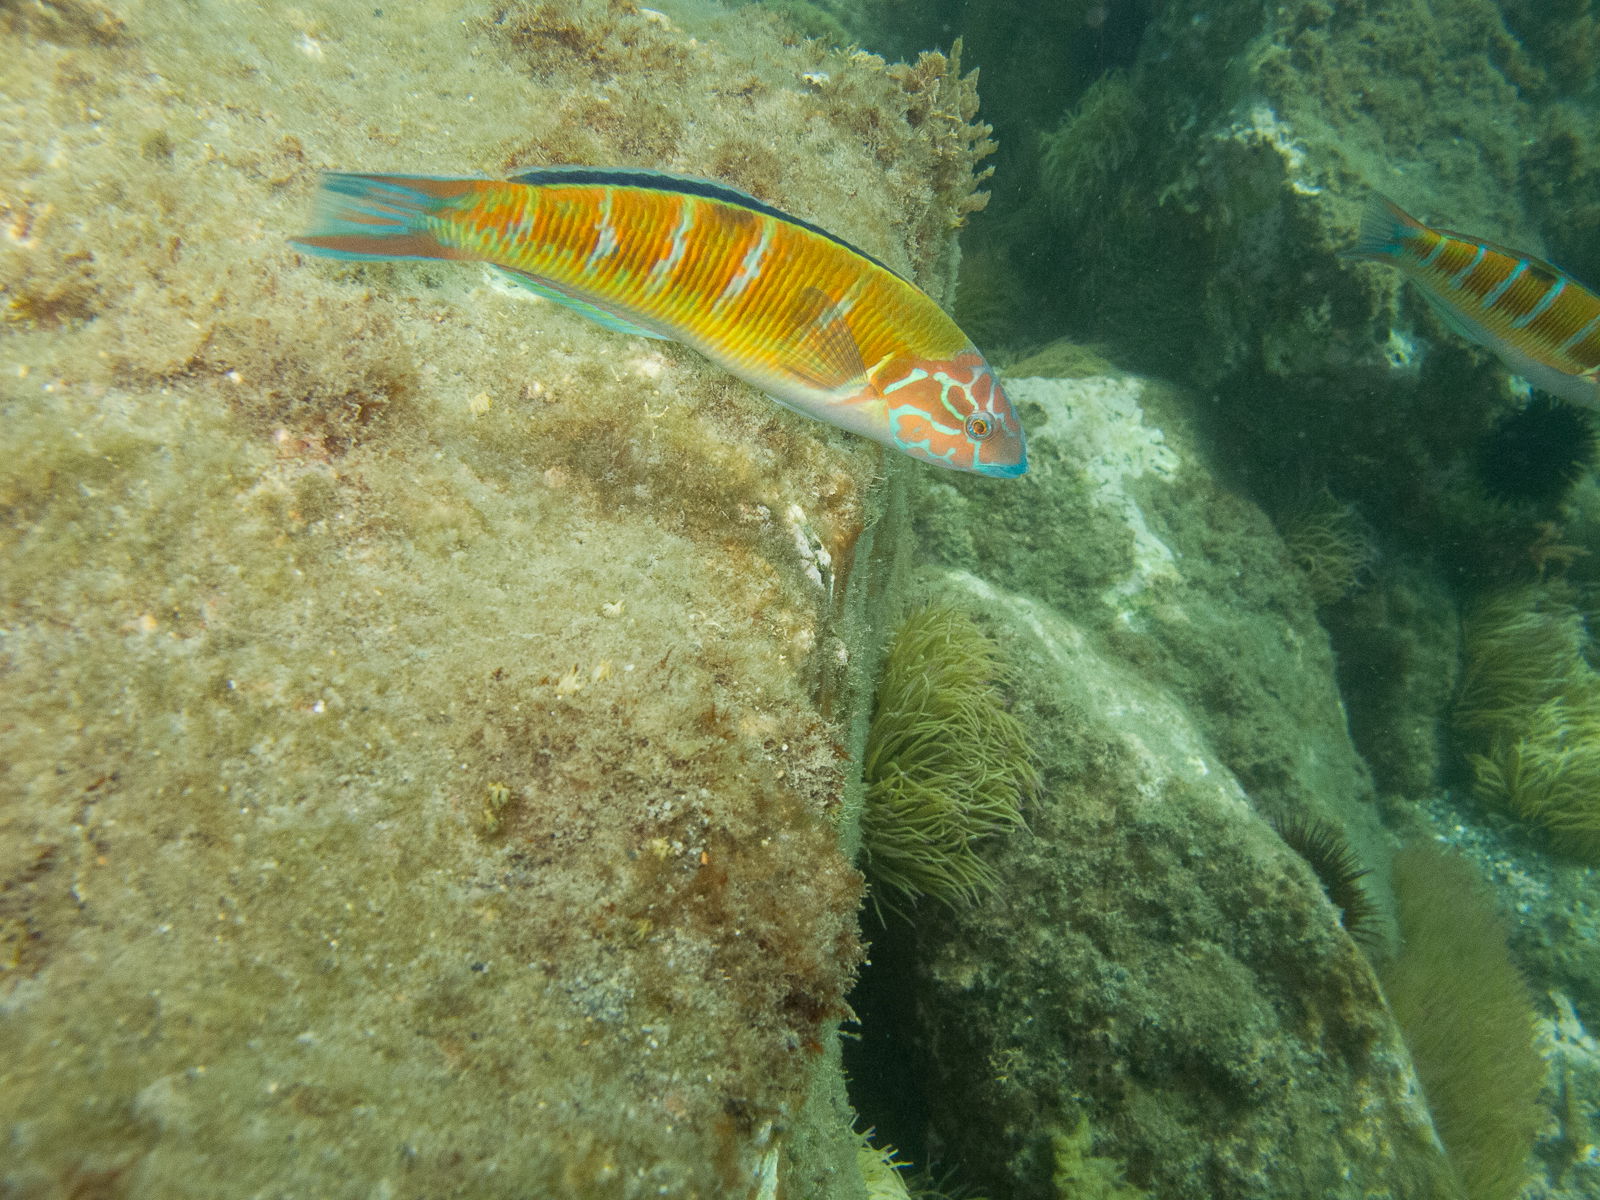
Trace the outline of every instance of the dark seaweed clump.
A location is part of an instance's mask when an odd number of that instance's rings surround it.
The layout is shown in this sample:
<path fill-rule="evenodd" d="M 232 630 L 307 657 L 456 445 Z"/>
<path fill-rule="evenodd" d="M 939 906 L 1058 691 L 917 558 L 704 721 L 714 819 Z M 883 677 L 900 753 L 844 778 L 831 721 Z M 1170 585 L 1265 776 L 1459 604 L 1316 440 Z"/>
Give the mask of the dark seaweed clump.
<path fill-rule="evenodd" d="M 1477 470 L 1481 484 L 1489 494 L 1503 501 L 1546 506 L 1558 503 L 1574 483 L 1595 463 L 1597 446 L 1593 421 L 1586 413 L 1570 405 L 1538 395 L 1523 408 L 1502 418 L 1484 437 L 1479 447 Z"/>
<path fill-rule="evenodd" d="M 1370 873 L 1337 828 L 1324 821 L 1296 816 L 1273 821 L 1273 826 L 1285 843 L 1305 860 L 1315 873 L 1330 902 L 1340 910 L 1342 924 L 1349 935 L 1359 942 L 1369 943 L 1376 938 L 1376 909 L 1359 880 Z"/>

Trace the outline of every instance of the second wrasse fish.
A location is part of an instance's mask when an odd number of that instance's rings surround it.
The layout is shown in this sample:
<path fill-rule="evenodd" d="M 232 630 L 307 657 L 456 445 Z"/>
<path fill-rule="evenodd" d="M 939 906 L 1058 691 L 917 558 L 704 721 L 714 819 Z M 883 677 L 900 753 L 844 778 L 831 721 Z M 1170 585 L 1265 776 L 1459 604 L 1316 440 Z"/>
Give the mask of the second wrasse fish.
<path fill-rule="evenodd" d="M 1460 334 L 1492 350 L 1512 372 L 1563 400 L 1593 408 L 1600 406 L 1600 297 L 1559 269 L 1539 259 L 1475 237 L 1426 226 L 1383 197 L 1373 197 L 1363 218 L 1359 237 L 1349 256 L 1392 264 L 1419 287 L 1447 324 Z"/>
<path fill-rule="evenodd" d="M 322 178 L 314 230 L 291 243 L 310 253 L 345 259 L 447 259 L 486 262 L 517 283 L 621 332 L 682 342 L 794 410 L 871 438 L 930 464 L 1008 478 L 1026 472 L 1025 438 L 1016 414 L 985 358 L 929 296 L 881 263 L 835 236 L 734 189 L 708 181 L 639 170 L 552 166 L 504 180 L 331 173 Z"/>

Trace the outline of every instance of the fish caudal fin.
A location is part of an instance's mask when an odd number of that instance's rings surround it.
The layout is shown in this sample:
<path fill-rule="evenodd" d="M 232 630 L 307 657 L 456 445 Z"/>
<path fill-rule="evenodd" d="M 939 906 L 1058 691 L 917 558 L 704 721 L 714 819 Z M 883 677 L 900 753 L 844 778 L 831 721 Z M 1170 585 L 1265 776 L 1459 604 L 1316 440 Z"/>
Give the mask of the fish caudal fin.
<path fill-rule="evenodd" d="M 1427 228 L 1386 197 L 1375 193 L 1370 198 L 1363 213 L 1356 244 L 1340 253 L 1342 257 L 1370 260 L 1392 260 L 1403 253 L 1405 243 Z"/>
<path fill-rule="evenodd" d="M 470 179 L 340 173 L 324 173 L 317 195 L 313 231 L 289 240 L 294 247 L 317 255 L 350 260 L 460 258 L 460 252 L 439 242 L 432 229 L 432 218 L 449 203 L 473 189 L 478 181 Z"/>

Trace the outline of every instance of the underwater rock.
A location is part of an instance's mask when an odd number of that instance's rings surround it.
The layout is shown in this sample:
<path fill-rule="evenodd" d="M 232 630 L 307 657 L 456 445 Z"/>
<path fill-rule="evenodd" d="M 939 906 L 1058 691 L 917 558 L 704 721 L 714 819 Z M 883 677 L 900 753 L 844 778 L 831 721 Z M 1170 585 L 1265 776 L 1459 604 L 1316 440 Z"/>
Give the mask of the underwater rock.
<path fill-rule="evenodd" d="M 1227 487 L 1197 449 L 1186 397 L 1168 384 L 1106 369 L 1071 379 L 1007 378 L 1007 387 L 1046 463 L 1012 488 L 971 487 L 966 481 L 914 478 L 913 519 L 924 553 L 935 561 L 1039 601 L 1096 631 L 1111 653 L 1151 673 L 1187 706 L 1231 771 L 1264 807 L 1298 811 L 1331 809 L 1343 824 L 1363 808 L 1371 786 L 1345 731 L 1326 635 L 1317 621 L 1312 588 L 1259 508 Z"/>
<path fill-rule="evenodd" d="M 1560 474 L 1571 470 L 1572 442 L 1552 443 L 1531 469 L 1550 478 L 1511 500 L 1479 468 L 1483 447 L 1525 399 L 1493 357 L 1452 331 L 1415 290 L 1342 258 L 1372 192 L 1421 208 L 1440 223 L 1545 257 L 1583 278 L 1600 270 L 1593 197 L 1600 161 L 1593 114 L 1567 93 L 1596 23 L 1583 5 L 1304 0 L 1225 15 L 1198 1 L 1169 5 L 1150 21 L 1133 74 L 1144 107 L 1142 152 L 1119 177 L 1120 187 L 1163 198 L 1157 218 L 1129 220 L 1116 206 L 1096 206 L 1073 233 L 1085 246 L 1116 245 L 1115 256 L 1074 255 L 1074 279 L 1093 333 L 1146 362 L 1166 355 L 1163 371 L 1218 397 L 1210 415 L 1256 497 L 1277 508 L 1283 488 L 1328 487 L 1372 524 L 1381 553 L 1373 564 L 1377 595 L 1328 620 L 1341 659 L 1385 664 L 1367 680 L 1347 671 L 1345 694 L 1357 743 L 1387 786 L 1418 796 L 1447 777 L 1448 686 L 1439 686 L 1440 649 L 1454 639 L 1454 591 L 1490 576 L 1529 575 L 1541 523 L 1559 518 Z M 1564 541 L 1593 542 L 1593 525 Z M 1392 729 L 1415 730 L 1397 747 Z"/>
<path fill-rule="evenodd" d="M 915 946 L 873 947 L 913 981 L 912 1028 L 894 1034 L 901 1055 L 926 1054 L 924 1130 L 895 1129 L 896 1105 L 863 1114 L 906 1151 L 922 1143 L 975 1191 L 1028 1199 L 1070 1195 L 1080 1155 L 1108 1185 L 1173 1200 L 1458 1196 L 1406 1053 L 1370 966 L 1309 866 L 1273 831 L 1270 816 L 1326 820 L 1373 868 L 1369 928 L 1376 943 L 1390 938 L 1386 852 L 1368 779 L 1348 739 L 1312 591 L 1262 512 L 1222 484 L 1169 387 L 1126 375 L 1069 380 L 1007 379 L 1008 389 L 1029 423 L 1034 468 L 1019 493 L 917 476 L 911 491 L 938 498 L 917 520 L 925 549 L 944 564 L 924 573 L 918 591 L 930 602 L 965 607 L 983 622 L 1016 672 L 1012 702 L 1040 755 L 1040 796 L 1024 810 L 1029 829 L 980 846 L 1000 884 L 967 908 L 918 907 L 913 924 L 884 931 Z M 953 535 L 962 514 L 973 518 L 966 540 Z M 871 1013 L 862 1011 L 864 1041 L 875 1037 Z"/>
<path fill-rule="evenodd" d="M 1381 792 L 1414 798 L 1432 793 L 1447 759 L 1448 728 L 1440 729 L 1439 714 L 1448 713 L 1460 674 L 1460 629 L 1455 592 L 1430 564 L 1391 555 L 1369 581 L 1339 605 L 1320 614 L 1334 644 L 1341 695 L 1346 698 L 1351 733 Z"/>
<path fill-rule="evenodd" d="M 837 824 L 862 694 L 850 671 L 869 639 L 846 582 L 868 576 L 879 450 L 785 411 L 683 349 L 616 335 L 454 264 L 328 265 L 291 252 L 321 168 L 496 173 L 561 160 L 712 174 L 826 226 L 942 293 L 984 145 L 971 86 L 938 54 L 906 67 L 795 43 L 755 15 L 696 38 L 659 13 L 601 0 L 443 7 L 330 2 L 254 11 L 66 0 L 8 8 L 1 82 L 14 152 L 0 167 L 0 304 L 4 304 L 0 735 L 0 1191 L 8 1195 L 741 1196 L 795 1173 L 788 1147 L 809 1146 L 799 1196 L 856 1155 L 829 1044 L 857 961 L 861 878 L 841 848 Z"/>
<path fill-rule="evenodd" d="M 1341 659 L 1386 663 L 1365 688 L 1346 678 L 1354 734 L 1387 788 L 1416 796 L 1447 776 L 1448 686 L 1424 677 L 1446 664 L 1462 580 L 1531 574 L 1545 524 L 1562 521 L 1560 476 L 1575 463 L 1571 443 L 1540 442 L 1516 498 L 1504 499 L 1504 464 L 1480 470 L 1485 445 L 1504 458 L 1497 431 L 1526 398 L 1491 355 L 1451 331 L 1412 287 L 1344 258 L 1370 194 L 1381 191 L 1445 224 L 1547 257 L 1580 279 L 1600 277 L 1600 144 L 1590 79 L 1597 17 L 1579 0 L 1362 0 L 1220 5 L 1203 0 L 1090 4 L 1014 0 L 983 5 L 947 0 L 925 6 L 868 4 L 881 27 L 897 9 L 902 46 L 945 26 L 967 30 L 966 59 L 984 70 L 985 110 L 1001 141 L 994 204 L 967 241 L 980 270 L 965 291 L 982 298 L 1003 266 L 1024 303 L 995 341 L 1018 346 L 1069 331 L 1126 368 L 1165 376 L 1194 389 L 1235 481 L 1279 518 L 1326 489 L 1370 527 L 1372 596 L 1331 605 L 1326 617 Z M 1596 548 L 1593 518 L 1555 541 Z M 1600 563 L 1578 564 L 1592 582 Z"/>
<path fill-rule="evenodd" d="M 1119 1160 L 1130 1184 L 1173 1198 L 1360 1197 L 1380 1182 L 1405 1195 L 1451 1195 L 1408 1062 L 1369 967 L 1306 869 L 1262 822 L 1180 702 L 1101 650 L 1094 635 L 1028 600 L 955 578 L 1036 666 L 1037 689 L 1025 686 L 1023 701 L 1056 706 L 1043 799 L 1028 815 L 1033 838 L 1004 838 L 989 850 L 1002 886 L 972 911 L 924 916 L 920 928 L 927 1044 L 938 1046 L 929 1093 L 933 1125 L 951 1161 L 962 1161 L 974 1186 L 1017 1197 L 1051 1196 L 1052 1146 L 1086 1114 L 1096 1130 L 1095 1154 Z"/>

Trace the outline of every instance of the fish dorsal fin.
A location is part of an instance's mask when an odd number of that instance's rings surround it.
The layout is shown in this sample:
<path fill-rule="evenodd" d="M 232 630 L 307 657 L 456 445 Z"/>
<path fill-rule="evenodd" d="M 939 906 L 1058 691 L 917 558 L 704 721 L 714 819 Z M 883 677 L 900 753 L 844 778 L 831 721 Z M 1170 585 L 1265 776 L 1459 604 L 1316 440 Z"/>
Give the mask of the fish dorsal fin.
<path fill-rule="evenodd" d="M 1488 251 L 1500 254 L 1511 259 L 1526 262 L 1530 270 L 1546 275 L 1550 280 L 1563 279 L 1591 291 L 1596 290 L 1567 270 L 1552 263 L 1548 260 L 1504 244 L 1470 234 L 1446 228 L 1438 228 L 1435 232 L 1461 241 L 1484 246 Z"/>
<path fill-rule="evenodd" d="M 614 168 L 571 165 L 557 165 L 530 169 L 508 177 L 509 182 L 538 186 L 567 184 L 574 186 L 590 184 L 642 187 L 654 190 L 668 190 L 706 196 L 761 210 L 770 210 L 771 206 L 751 194 L 721 182 L 700 177 L 643 168 Z"/>
<path fill-rule="evenodd" d="M 792 334 L 781 344 L 779 369 L 809 387 L 828 392 L 857 392 L 867 385 L 867 370 L 858 344 L 845 319 L 849 302 L 834 300 L 817 287 L 807 287 L 798 292 L 791 310 Z"/>
<path fill-rule="evenodd" d="M 498 274 L 521 287 L 572 310 L 608 329 L 623 333 L 663 340 L 671 340 L 665 335 L 640 325 L 631 320 L 588 300 L 579 299 L 564 292 L 551 283 L 528 273 L 495 264 L 489 264 Z"/>

